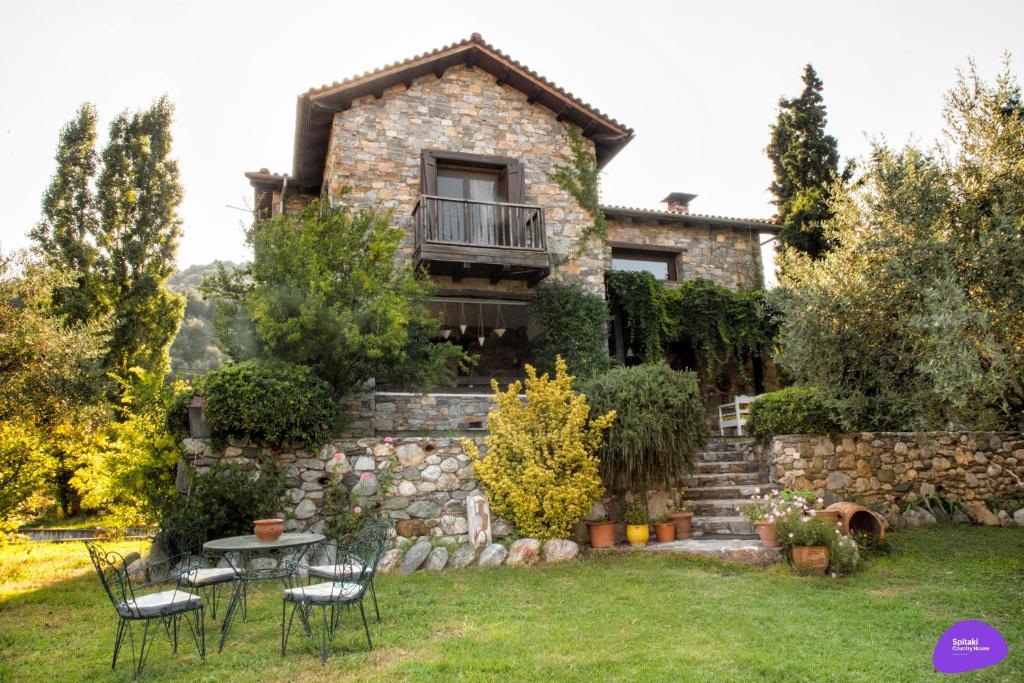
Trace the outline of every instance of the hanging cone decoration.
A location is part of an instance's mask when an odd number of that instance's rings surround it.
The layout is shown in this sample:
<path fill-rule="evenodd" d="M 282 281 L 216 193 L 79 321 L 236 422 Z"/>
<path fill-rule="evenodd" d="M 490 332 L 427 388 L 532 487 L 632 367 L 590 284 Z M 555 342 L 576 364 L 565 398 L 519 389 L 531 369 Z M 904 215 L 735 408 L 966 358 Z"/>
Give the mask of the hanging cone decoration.
<path fill-rule="evenodd" d="M 482 304 L 479 305 L 478 324 L 478 336 L 477 338 L 481 348 L 484 344 L 485 340 L 483 324 L 482 308 Z"/>
<path fill-rule="evenodd" d="M 501 339 L 506 331 L 505 325 L 503 319 L 501 308 L 501 304 L 497 304 L 497 317 L 494 330 L 495 335 Z"/>
<path fill-rule="evenodd" d="M 441 323 L 442 327 L 441 332 L 443 338 L 447 340 L 450 336 L 452 331 L 450 328 L 450 322 L 447 315 L 447 310 L 446 305 L 444 302 L 442 305 L 442 318 Z"/>
<path fill-rule="evenodd" d="M 628 348 L 626 354 L 624 355 L 628 358 L 631 358 L 635 356 L 635 354 L 632 348 L 630 348 L 632 347 Z"/>
<path fill-rule="evenodd" d="M 466 333 L 468 326 L 466 323 L 465 318 L 464 303 L 460 303 L 460 323 L 459 328 L 462 335 Z"/>

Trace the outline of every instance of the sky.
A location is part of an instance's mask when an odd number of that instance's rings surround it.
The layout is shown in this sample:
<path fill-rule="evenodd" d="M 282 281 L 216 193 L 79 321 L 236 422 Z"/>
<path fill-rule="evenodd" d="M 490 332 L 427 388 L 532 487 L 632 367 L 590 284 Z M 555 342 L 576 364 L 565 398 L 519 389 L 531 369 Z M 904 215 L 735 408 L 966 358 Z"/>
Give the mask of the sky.
<path fill-rule="evenodd" d="M 310 87 L 339 80 L 481 33 L 488 42 L 636 131 L 636 138 L 607 166 L 601 182 L 604 203 L 652 208 L 670 191 L 697 193 L 692 212 L 741 217 L 770 217 L 771 164 L 763 154 L 779 97 L 799 94 L 803 65 L 812 62 L 824 83 L 830 133 L 837 137 L 843 158 L 864 156 L 873 141 L 932 143 L 941 133 L 942 96 L 970 57 L 989 78 L 1001 68 L 1004 50 L 1018 55 L 1012 70 L 1024 73 L 1024 2 L 652 2 L 519 2 L 515 3 L 377 2 L 149 2 L 46 2 L 0 3 L 0 184 L 7 198 L 0 226 L 0 250 L 27 246 L 26 232 L 39 220 L 39 202 L 52 174 L 58 132 L 84 100 L 99 107 L 102 142 L 110 119 L 122 110 L 142 108 L 165 92 L 175 104 L 174 147 L 185 190 L 179 266 L 247 258 L 241 229 L 253 194 L 242 173 L 263 168 L 290 173 L 296 96 Z"/>

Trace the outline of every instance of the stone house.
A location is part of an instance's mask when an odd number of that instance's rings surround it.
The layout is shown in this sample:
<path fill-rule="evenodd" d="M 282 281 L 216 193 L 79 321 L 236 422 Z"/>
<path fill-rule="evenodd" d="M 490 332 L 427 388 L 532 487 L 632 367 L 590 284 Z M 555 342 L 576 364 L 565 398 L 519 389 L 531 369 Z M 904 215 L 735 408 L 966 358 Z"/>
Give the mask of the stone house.
<path fill-rule="evenodd" d="M 393 222 L 404 230 L 400 259 L 427 272 L 437 286 L 433 305 L 453 340 L 481 357 L 473 376 L 455 378 L 461 392 L 487 388 L 490 378 L 509 379 L 519 375 L 530 339 L 538 332 L 528 327 L 528 307 L 536 285 L 548 278 L 575 283 L 603 295 L 606 272 L 617 269 L 648 270 L 669 284 L 700 276 L 733 289 L 760 286 L 762 275 L 761 244 L 777 231 L 772 221 L 699 215 L 688 211 L 694 195 L 672 191 L 663 201 L 664 211 L 604 206 L 609 226 L 608 244 L 593 240 L 576 256 L 581 234 L 593 218 L 549 176 L 572 157 L 566 125 L 576 126 L 602 169 L 634 138 L 633 130 L 501 52 L 474 33 L 469 39 L 330 85 L 311 89 L 298 97 L 293 172 L 281 175 L 263 170 L 245 173 L 255 191 L 257 212 L 263 216 L 299 210 L 315 196 L 392 210 Z M 725 386 L 718 392 L 760 391 L 763 387 Z M 613 349 L 621 359 L 628 349 Z"/>

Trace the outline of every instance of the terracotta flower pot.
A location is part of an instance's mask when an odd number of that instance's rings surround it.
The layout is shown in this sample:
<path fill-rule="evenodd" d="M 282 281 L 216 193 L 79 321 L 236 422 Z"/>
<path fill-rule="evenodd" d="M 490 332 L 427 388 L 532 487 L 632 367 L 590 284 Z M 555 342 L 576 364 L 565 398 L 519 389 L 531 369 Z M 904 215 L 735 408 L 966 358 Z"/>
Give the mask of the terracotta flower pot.
<path fill-rule="evenodd" d="M 676 524 L 672 521 L 666 522 L 658 522 L 654 523 L 655 534 L 658 542 L 663 543 L 674 541 L 676 536 Z"/>
<path fill-rule="evenodd" d="M 794 565 L 799 569 L 805 571 L 811 571 L 820 575 L 824 575 L 827 569 L 829 560 L 828 546 L 794 546 L 792 552 Z"/>
<path fill-rule="evenodd" d="M 682 540 L 689 538 L 692 533 L 692 521 L 693 513 L 688 511 L 680 511 L 671 514 L 670 516 L 674 522 L 676 527 L 676 540 Z"/>
<path fill-rule="evenodd" d="M 594 548 L 603 548 L 614 546 L 615 527 L 615 523 L 610 521 L 587 521 L 590 538 L 590 545 Z"/>
<path fill-rule="evenodd" d="M 777 548 L 781 546 L 777 537 L 777 530 L 774 522 L 764 521 L 757 521 L 754 524 L 763 546 L 766 548 Z"/>
<path fill-rule="evenodd" d="M 262 519 L 254 520 L 254 533 L 259 540 L 265 542 L 271 542 L 275 541 L 280 537 L 284 530 L 284 520 L 275 518 L 273 519 Z"/>
<path fill-rule="evenodd" d="M 627 539 L 631 545 L 638 547 L 646 545 L 650 536 L 649 528 L 647 524 L 642 524 L 636 525 L 627 523 L 626 528 Z"/>

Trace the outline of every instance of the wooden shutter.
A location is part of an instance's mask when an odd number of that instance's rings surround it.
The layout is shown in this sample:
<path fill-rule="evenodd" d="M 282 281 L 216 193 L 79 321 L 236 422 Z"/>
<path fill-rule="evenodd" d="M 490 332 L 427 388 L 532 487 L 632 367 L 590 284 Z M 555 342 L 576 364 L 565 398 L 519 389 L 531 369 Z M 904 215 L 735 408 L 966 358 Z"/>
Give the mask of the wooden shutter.
<path fill-rule="evenodd" d="M 420 188 L 421 194 L 437 196 L 437 159 L 430 151 L 423 151 L 421 154 L 421 179 Z"/>
<path fill-rule="evenodd" d="M 521 162 L 515 161 L 506 166 L 502 176 L 502 188 L 504 191 L 505 201 L 515 204 L 521 204 L 525 202 L 524 168 Z"/>

